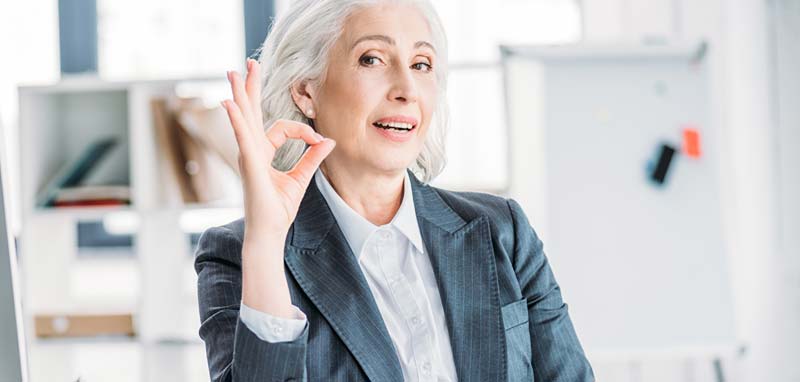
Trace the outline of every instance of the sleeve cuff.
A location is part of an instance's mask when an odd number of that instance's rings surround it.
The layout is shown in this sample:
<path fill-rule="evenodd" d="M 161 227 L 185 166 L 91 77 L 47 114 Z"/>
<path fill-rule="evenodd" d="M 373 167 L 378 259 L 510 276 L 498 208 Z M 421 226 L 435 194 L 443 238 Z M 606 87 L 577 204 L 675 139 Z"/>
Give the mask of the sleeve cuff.
<path fill-rule="evenodd" d="M 242 302 L 240 305 L 240 317 L 242 322 L 261 340 L 273 343 L 280 342 L 289 342 L 298 338 L 307 324 L 307 317 L 300 309 L 293 305 L 293 318 L 283 318 L 274 316 L 249 307 Z"/>

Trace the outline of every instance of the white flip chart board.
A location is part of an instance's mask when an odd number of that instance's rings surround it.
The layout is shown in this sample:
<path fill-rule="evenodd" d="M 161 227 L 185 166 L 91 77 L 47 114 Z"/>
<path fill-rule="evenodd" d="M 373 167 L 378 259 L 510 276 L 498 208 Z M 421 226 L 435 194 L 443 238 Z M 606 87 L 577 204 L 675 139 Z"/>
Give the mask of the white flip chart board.
<path fill-rule="evenodd" d="M 735 344 L 733 304 L 723 237 L 723 218 L 720 200 L 720 128 L 710 118 L 709 73 L 703 55 L 704 45 L 674 47 L 621 47 L 615 46 L 503 47 L 503 57 L 513 162 L 512 175 L 512 194 L 520 199 L 541 239 L 582 342 L 587 349 L 609 351 L 703 348 L 726 348 Z M 663 142 L 680 150 L 671 163 L 665 183 L 660 186 L 648 179 L 647 162 L 656 157 Z M 701 156 L 695 159 L 681 153 L 683 127 L 689 126 L 700 132 Z"/>

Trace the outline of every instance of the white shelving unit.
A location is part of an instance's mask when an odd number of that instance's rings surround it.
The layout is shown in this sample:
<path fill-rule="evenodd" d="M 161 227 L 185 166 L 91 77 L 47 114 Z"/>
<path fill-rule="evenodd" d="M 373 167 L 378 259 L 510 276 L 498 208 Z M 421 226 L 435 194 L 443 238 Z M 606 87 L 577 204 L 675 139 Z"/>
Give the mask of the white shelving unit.
<path fill-rule="evenodd" d="M 211 78 L 124 82 L 110 82 L 97 78 L 66 78 L 55 85 L 20 87 L 20 139 L 22 235 L 20 239 L 21 261 L 25 294 L 23 301 L 28 322 L 35 314 L 104 313 L 133 313 L 137 336 L 144 341 L 177 340 L 197 340 L 198 317 L 196 291 L 189 236 L 181 224 L 186 206 L 180 201 L 180 193 L 164 180 L 168 164 L 158 151 L 150 102 L 151 98 L 174 95 L 187 85 L 218 87 L 226 85 L 223 78 Z M 45 208 L 36 206 L 36 195 L 62 164 L 79 156 L 90 143 L 110 135 L 118 138 L 122 152 L 112 171 L 118 181 L 131 186 L 131 205 L 122 207 L 91 207 Z M 87 220 L 101 220 L 128 227 L 133 238 L 133 257 L 88 258 L 78 256 L 77 223 Z M 93 284 L 99 289 L 88 296 L 77 291 L 93 287 L 92 280 L 76 279 L 88 273 L 79 271 L 86 266 L 109 271 Z M 108 287 L 108 281 L 133 284 Z M 187 206 L 192 213 L 207 206 Z M 132 272 L 135 276 L 132 281 L 124 276 Z M 212 219 L 206 225 L 221 223 Z"/>

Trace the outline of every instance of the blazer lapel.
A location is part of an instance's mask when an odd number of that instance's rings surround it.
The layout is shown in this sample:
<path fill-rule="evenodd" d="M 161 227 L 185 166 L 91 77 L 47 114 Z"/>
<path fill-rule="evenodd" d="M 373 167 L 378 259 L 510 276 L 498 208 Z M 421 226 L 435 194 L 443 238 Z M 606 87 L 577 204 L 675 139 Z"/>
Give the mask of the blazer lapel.
<path fill-rule="evenodd" d="M 392 342 L 371 292 L 358 263 L 324 198 L 312 180 L 301 203 L 289 238 L 285 262 L 299 285 L 328 322 L 372 381 L 403 381 L 402 370 Z"/>
<path fill-rule="evenodd" d="M 479 216 L 467 221 L 450 208 L 435 190 L 416 179 L 412 173 L 410 175 L 416 212 L 420 229 L 437 281 L 447 322 L 453 355 L 459 381 L 506 381 L 506 357 L 505 334 L 501 314 L 498 283 L 488 217 Z"/>

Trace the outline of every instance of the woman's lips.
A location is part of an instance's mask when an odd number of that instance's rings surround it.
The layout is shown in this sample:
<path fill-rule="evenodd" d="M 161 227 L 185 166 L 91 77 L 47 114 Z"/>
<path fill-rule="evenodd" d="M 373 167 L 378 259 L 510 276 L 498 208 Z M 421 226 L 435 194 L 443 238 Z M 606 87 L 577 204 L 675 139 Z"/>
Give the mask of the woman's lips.
<path fill-rule="evenodd" d="M 372 125 L 375 130 L 376 130 L 385 138 L 395 142 L 405 142 L 411 139 L 416 132 L 416 125 L 411 130 L 407 131 L 400 131 L 396 129 L 387 129 L 379 127 Z"/>
<path fill-rule="evenodd" d="M 388 124 L 389 123 L 396 122 L 409 124 L 415 126 L 418 124 L 418 120 L 413 117 L 405 115 L 393 115 L 391 116 L 384 117 L 373 122 L 374 123 Z"/>

